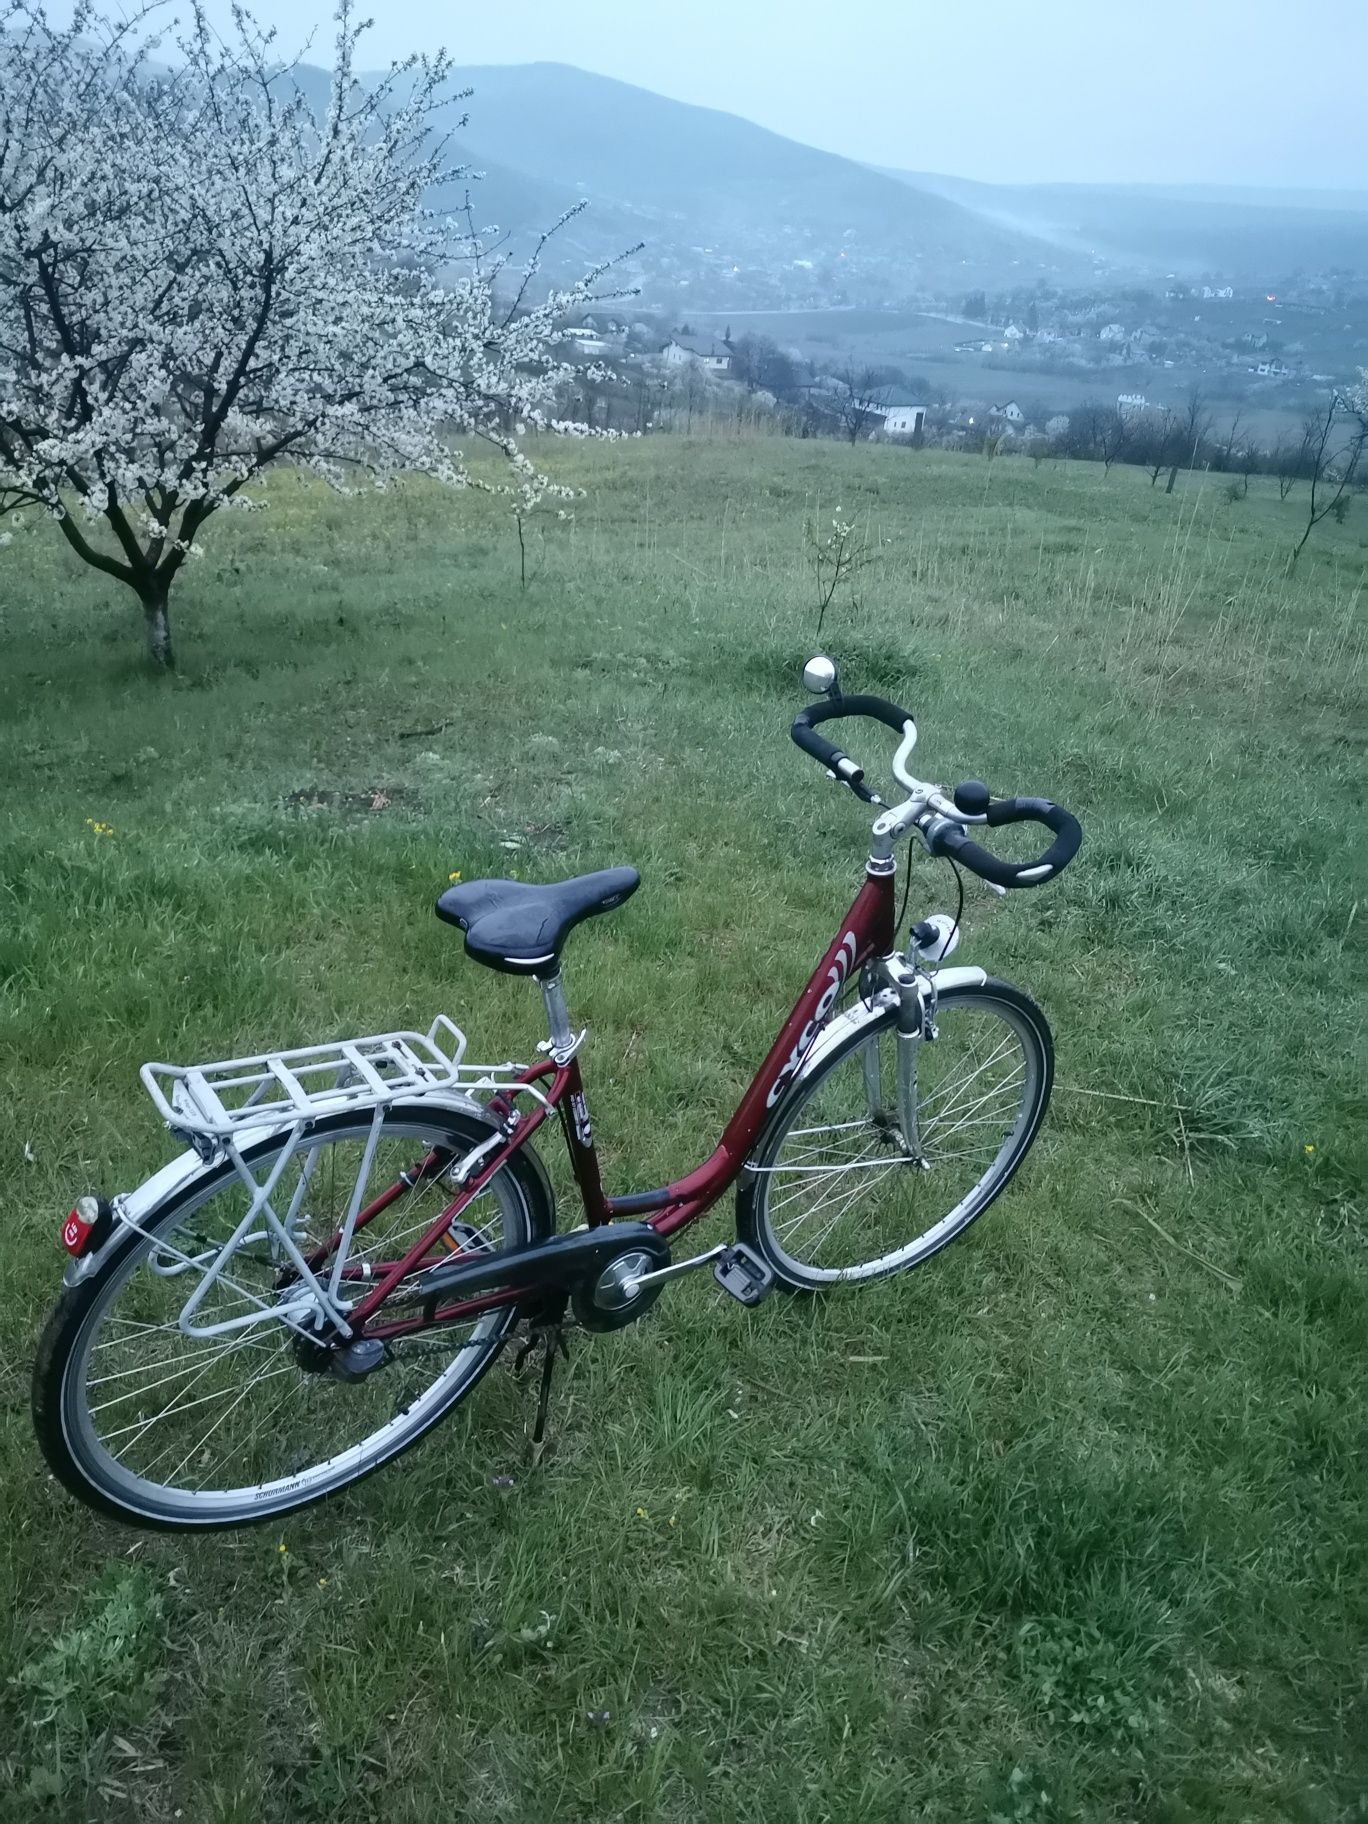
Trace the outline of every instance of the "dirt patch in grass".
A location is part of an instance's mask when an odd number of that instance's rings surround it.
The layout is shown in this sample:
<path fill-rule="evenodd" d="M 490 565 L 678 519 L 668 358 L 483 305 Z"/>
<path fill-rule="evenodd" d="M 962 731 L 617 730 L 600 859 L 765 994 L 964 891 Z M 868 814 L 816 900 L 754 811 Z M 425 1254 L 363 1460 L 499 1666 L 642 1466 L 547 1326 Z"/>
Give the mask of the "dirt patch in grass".
<path fill-rule="evenodd" d="M 378 814 L 398 806 L 411 796 L 407 788 L 395 786 L 379 786 L 356 791 L 346 791 L 310 786 L 284 794 L 282 804 L 289 809 L 303 811 L 329 811 L 339 813 Z"/>

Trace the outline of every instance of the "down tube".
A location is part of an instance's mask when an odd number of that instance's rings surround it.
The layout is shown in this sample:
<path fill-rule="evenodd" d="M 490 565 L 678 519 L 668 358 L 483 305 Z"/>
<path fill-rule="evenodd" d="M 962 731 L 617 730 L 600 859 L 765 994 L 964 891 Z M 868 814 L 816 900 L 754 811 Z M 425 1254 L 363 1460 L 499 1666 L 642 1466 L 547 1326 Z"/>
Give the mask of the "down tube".
<path fill-rule="evenodd" d="M 822 1021 L 847 981 L 870 959 L 890 953 L 894 942 L 894 878 L 890 876 L 868 876 L 832 943 L 813 974 L 723 1134 L 713 1155 L 693 1172 L 668 1187 L 672 1208 L 663 1218 L 653 1220 L 665 1234 L 700 1215 L 736 1178 L 768 1115 L 810 1047 Z"/>

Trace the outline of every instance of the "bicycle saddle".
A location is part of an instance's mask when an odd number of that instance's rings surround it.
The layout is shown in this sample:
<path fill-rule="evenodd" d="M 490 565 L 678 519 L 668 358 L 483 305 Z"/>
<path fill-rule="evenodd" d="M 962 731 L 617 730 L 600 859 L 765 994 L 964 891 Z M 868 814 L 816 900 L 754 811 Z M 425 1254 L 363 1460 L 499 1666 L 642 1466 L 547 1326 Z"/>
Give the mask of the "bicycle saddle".
<path fill-rule="evenodd" d="M 621 866 L 545 885 L 533 885 L 505 879 L 478 880 L 450 887 L 439 896 L 435 910 L 439 918 L 465 931 L 465 951 L 472 959 L 503 972 L 549 978 L 558 972 L 560 952 L 570 931 L 586 918 L 612 909 L 624 902 L 641 883 L 637 870 Z"/>

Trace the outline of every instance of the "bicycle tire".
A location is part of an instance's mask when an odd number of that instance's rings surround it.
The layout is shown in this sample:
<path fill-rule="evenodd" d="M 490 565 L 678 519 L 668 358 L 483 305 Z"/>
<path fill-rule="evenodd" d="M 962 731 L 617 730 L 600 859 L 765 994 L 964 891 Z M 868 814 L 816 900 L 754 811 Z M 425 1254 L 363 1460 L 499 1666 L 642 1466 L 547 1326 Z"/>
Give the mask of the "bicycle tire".
<path fill-rule="evenodd" d="M 64 1290 L 40 1340 L 33 1376 L 33 1418 L 39 1444 L 52 1471 L 69 1491 L 100 1513 L 134 1525 L 169 1530 L 206 1530 L 278 1519 L 363 1479 L 415 1444 L 474 1390 L 497 1356 L 519 1314 L 516 1304 L 494 1309 L 479 1341 L 457 1375 L 448 1367 L 432 1389 L 395 1413 L 376 1433 L 341 1453 L 332 1472 L 274 1478 L 269 1485 L 213 1492 L 168 1489 L 116 1467 L 116 1460 L 94 1434 L 82 1378 L 101 1325 L 141 1265 L 149 1268 L 158 1243 L 232 1185 L 235 1175 L 227 1163 L 193 1182 L 154 1213 L 88 1279 Z M 530 1147 L 522 1147 L 490 1184 L 498 1209 L 520 1246 L 545 1238 L 554 1231 L 554 1205 L 543 1168 Z M 457 1157 L 488 1137 L 492 1128 L 478 1117 L 447 1109 L 397 1105 L 387 1111 L 380 1132 L 394 1140 L 447 1142 Z M 344 1113 L 315 1122 L 308 1137 L 318 1149 L 365 1134 L 371 1116 Z M 280 1147 L 274 1136 L 245 1151 L 248 1163 L 259 1164 Z M 180 1342 L 169 1324 L 163 1347 Z M 353 1390 L 331 1382 L 343 1396 Z"/>
<path fill-rule="evenodd" d="M 1022 1094 L 1013 1104 L 1010 1125 L 981 1172 L 936 1222 L 924 1225 L 896 1247 L 882 1246 L 868 1259 L 843 1264 L 803 1259 L 796 1249 L 805 1227 L 807 1246 L 826 1244 L 861 1200 L 892 1180 L 900 1192 L 937 1181 L 937 1147 L 945 1165 L 960 1163 L 944 1146 L 946 1116 L 969 1112 L 951 1132 L 963 1136 L 967 1127 L 983 1127 L 986 1147 L 999 1112 L 1005 1115 L 1009 1091 L 970 1083 L 967 1101 L 941 1101 L 941 1115 L 927 1121 L 925 1104 L 931 1094 L 947 1094 L 943 1080 L 923 1099 L 919 1061 L 919 1103 L 930 1166 L 926 1171 L 902 1155 L 895 1122 L 886 1121 L 882 1132 L 859 1112 L 866 1048 L 896 1046 L 896 1009 L 891 1009 L 841 1042 L 810 1077 L 800 1080 L 776 1109 L 751 1154 L 738 1191 L 738 1236 L 760 1253 L 786 1289 L 810 1291 L 883 1277 L 921 1265 L 967 1229 L 1002 1193 L 1029 1151 L 1047 1111 L 1053 1076 L 1053 1040 L 1044 1014 L 1029 997 L 1009 984 L 990 979 L 981 984 L 950 988 L 939 997 L 936 1019 L 942 1036 L 919 1046 L 918 1060 L 938 1058 L 938 1048 L 955 1043 L 957 1019 L 976 1013 L 1007 1028 L 1021 1046 Z M 819 1119 L 833 1108 L 850 1116 L 837 1122 Z"/>

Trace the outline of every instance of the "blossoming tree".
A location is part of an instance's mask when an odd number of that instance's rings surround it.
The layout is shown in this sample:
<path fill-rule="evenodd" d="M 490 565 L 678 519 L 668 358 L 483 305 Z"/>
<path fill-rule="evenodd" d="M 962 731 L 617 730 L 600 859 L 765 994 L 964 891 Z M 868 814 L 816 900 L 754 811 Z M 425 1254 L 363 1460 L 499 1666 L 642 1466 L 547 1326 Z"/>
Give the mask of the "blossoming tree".
<path fill-rule="evenodd" d="M 51 516 L 75 554 L 137 594 L 153 661 L 172 664 L 168 594 L 208 519 L 221 508 L 254 504 L 250 486 L 274 462 L 299 463 L 339 487 L 361 474 L 378 484 L 415 470 L 456 488 L 473 484 L 460 448 L 479 438 L 504 454 L 506 487 L 524 511 L 553 487 L 519 448 L 518 431 L 528 423 L 566 432 L 551 403 L 570 374 L 550 354 L 565 310 L 592 295 L 606 264 L 569 291 L 543 293 L 536 276 L 541 248 L 520 270 L 476 222 L 463 169 L 447 156 L 453 91 L 446 55 L 410 58 L 376 83 L 357 80 L 355 51 L 363 29 L 341 0 L 330 92 L 311 106 L 301 65 L 280 62 L 269 34 L 241 10 L 226 42 L 198 8 L 170 44 L 81 0 L 68 27 L 54 26 L 39 0 L 0 0 L 0 515 L 28 509 Z"/>

